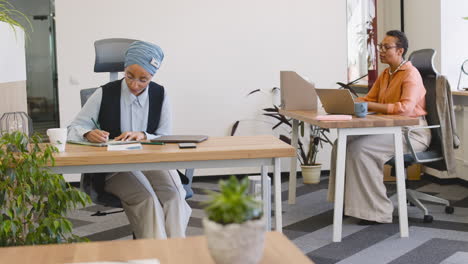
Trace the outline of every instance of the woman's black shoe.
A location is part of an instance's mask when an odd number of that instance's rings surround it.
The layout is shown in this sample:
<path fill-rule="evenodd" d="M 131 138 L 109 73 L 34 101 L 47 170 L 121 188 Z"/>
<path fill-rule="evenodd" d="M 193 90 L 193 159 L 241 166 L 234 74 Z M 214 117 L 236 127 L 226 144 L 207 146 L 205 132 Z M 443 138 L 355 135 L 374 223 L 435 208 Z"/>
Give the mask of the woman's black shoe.
<path fill-rule="evenodd" d="M 372 225 L 374 225 L 383 224 L 375 221 L 371 221 L 362 219 L 363 220 L 361 220 L 356 224 L 363 226 Z"/>

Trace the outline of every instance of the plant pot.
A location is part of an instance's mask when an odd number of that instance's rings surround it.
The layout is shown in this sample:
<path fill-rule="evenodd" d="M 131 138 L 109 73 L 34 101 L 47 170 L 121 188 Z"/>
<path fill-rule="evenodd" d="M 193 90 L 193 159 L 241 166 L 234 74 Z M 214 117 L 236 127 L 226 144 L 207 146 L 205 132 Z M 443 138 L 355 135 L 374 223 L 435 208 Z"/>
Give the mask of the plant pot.
<path fill-rule="evenodd" d="M 203 220 L 204 231 L 207 238 L 208 248 L 212 257 L 217 264 L 257 264 L 260 260 L 263 254 L 264 248 L 264 239 L 266 230 L 264 217 L 260 218 L 262 219 L 249 221 L 241 224 L 234 224 L 222 225 L 205 218 Z"/>
<path fill-rule="evenodd" d="M 301 165 L 302 171 L 302 175 L 304 184 L 317 184 L 320 182 L 321 168 L 321 164 L 317 164 L 315 165 Z"/>

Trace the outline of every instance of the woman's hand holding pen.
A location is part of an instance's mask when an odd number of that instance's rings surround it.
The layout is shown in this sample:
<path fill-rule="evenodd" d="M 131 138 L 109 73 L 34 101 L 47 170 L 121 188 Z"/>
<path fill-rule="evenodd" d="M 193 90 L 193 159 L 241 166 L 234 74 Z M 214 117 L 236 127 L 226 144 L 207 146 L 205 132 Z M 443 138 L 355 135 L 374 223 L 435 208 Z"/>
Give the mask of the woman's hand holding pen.
<path fill-rule="evenodd" d="M 91 120 L 96 128 L 97 129 L 95 129 L 84 134 L 84 136 L 89 142 L 98 143 L 103 143 L 108 141 L 109 139 L 109 132 L 102 130 L 98 122 L 93 118 L 91 118 Z"/>
<path fill-rule="evenodd" d="M 94 129 L 94 130 L 87 132 L 84 136 L 89 142 L 98 143 L 100 143 L 107 142 L 109 138 L 109 132 L 97 129 Z"/>

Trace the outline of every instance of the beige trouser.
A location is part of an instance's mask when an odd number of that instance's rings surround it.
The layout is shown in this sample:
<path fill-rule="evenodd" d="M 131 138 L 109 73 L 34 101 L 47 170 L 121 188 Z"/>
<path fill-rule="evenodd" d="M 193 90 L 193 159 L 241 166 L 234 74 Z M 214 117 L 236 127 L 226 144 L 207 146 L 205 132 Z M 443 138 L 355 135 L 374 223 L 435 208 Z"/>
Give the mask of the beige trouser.
<path fill-rule="evenodd" d="M 394 146 L 392 133 L 385 135 L 348 136 L 346 154 L 344 207 L 345 215 L 351 216 L 362 219 L 384 223 L 392 223 L 393 204 L 386 194 L 386 188 L 383 181 L 383 176 L 384 164 L 394 156 Z M 424 151 L 429 146 L 431 135 L 429 129 L 414 130 L 410 139 L 416 152 Z M 335 189 L 336 147 L 336 141 L 332 151 L 330 174 L 328 198 L 329 201 L 334 201 Z M 403 140 L 403 152 L 409 153 L 405 137 Z M 420 125 L 427 125 L 426 120 L 420 119 Z M 404 133 L 407 128 L 402 128 Z"/>
<path fill-rule="evenodd" d="M 105 190 L 119 197 L 136 238 L 151 238 L 164 239 L 168 237 L 185 237 L 185 233 L 191 213 L 191 209 L 185 200 L 185 192 L 179 177 L 175 171 L 153 170 L 155 171 L 144 171 L 122 172 L 114 174 L 112 177 L 106 179 Z"/>

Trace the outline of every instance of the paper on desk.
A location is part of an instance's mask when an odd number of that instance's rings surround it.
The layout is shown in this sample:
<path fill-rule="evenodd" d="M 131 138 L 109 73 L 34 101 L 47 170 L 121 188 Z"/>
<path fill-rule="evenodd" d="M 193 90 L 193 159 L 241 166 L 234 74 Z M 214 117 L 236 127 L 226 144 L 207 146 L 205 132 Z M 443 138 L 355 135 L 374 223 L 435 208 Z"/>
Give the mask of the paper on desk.
<path fill-rule="evenodd" d="M 114 151 L 131 150 L 138 150 L 142 149 L 142 145 L 139 143 L 131 143 L 133 144 L 128 144 L 112 145 L 108 145 L 107 148 L 108 151 Z"/>
<path fill-rule="evenodd" d="M 351 120 L 352 118 L 352 116 L 350 115 L 317 115 L 316 118 L 316 120 L 323 121 L 342 121 Z"/>
<path fill-rule="evenodd" d="M 159 260 L 157 259 L 141 259 L 139 260 L 118 261 L 107 261 L 91 262 L 87 262 L 73 263 L 73 264 L 124 264 L 160 264 Z M 71 262 L 67 264 L 72 264 Z"/>

